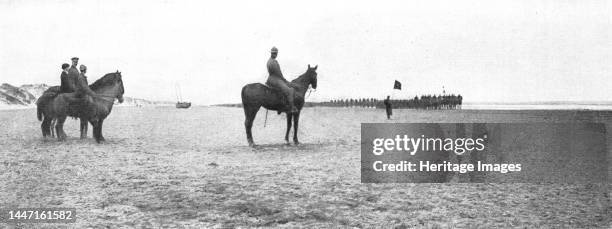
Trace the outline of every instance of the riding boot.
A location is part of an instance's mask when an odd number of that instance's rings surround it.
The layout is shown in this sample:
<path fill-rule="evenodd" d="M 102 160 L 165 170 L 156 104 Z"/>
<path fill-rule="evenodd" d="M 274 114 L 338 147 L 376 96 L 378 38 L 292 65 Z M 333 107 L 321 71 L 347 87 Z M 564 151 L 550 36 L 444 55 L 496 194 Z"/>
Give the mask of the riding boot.
<path fill-rule="evenodd" d="M 284 103 L 288 106 L 284 109 L 287 109 L 288 107 L 288 111 L 292 113 L 297 113 L 298 111 L 294 104 L 294 98 L 295 92 L 293 88 L 291 88 L 288 82 L 282 78 L 275 76 L 271 75 L 266 83 L 270 86 L 279 90 L 285 95 L 286 99 L 286 103 Z"/>

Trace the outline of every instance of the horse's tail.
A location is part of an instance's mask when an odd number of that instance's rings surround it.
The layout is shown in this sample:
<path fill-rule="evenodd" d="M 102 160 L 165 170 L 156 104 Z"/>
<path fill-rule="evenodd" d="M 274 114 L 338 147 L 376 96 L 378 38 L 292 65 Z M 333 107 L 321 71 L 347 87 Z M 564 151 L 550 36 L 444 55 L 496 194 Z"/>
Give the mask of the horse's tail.
<path fill-rule="evenodd" d="M 41 106 L 37 106 L 37 117 L 39 121 L 42 121 L 43 115 L 42 108 Z"/>
<path fill-rule="evenodd" d="M 40 122 L 44 117 L 44 111 L 54 98 L 60 93 L 60 89 L 59 86 L 54 86 L 49 88 L 38 98 L 36 102 L 37 108 L 37 117 Z"/>
<path fill-rule="evenodd" d="M 248 95 L 246 93 L 247 88 L 248 90 L 249 84 L 248 84 L 244 86 L 243 87 L 241 91 L 241 99 L 243 107 L 247 104 L 248 100 Z"/>
<path fill-rule="evenodd" d="M 44 116 L 44 109 L 47 105 L 47 102 L 45 97 L 41 96 L 36 102 L 37 108 L 37 117 L 39 121 L 42 121 Z"/>
<path fill-rule="evenodd" d="M 241 92 L 241 97 L 242 101 L 244 101 L 245 93 L 246 85 L 242 87 Z"/>

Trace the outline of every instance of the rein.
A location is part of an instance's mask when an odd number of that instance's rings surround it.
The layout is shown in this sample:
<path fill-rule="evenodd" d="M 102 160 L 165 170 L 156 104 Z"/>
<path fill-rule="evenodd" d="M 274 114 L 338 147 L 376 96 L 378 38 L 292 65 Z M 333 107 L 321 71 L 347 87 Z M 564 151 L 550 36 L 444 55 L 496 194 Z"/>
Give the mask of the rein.
<path fill-rule="evenodd" d="M 310 93 L 317 90 L 315 89 L 310 88 L 310 87 L 309 85 L 308 93 L 306 97 L 304 98 L 309 98 L 310 94 L 312 94 Z"/>
<path fill-rule="evenodd" d="M 96 95 L 100 98 L 98 99 L 101 99 L 108 102 L 113 102 L 114 104 L 115 97 L 113 96 L 111 96 L 99 94 Z M 107 98 L 111 99 L 109 100 L 105 99 Z"/>

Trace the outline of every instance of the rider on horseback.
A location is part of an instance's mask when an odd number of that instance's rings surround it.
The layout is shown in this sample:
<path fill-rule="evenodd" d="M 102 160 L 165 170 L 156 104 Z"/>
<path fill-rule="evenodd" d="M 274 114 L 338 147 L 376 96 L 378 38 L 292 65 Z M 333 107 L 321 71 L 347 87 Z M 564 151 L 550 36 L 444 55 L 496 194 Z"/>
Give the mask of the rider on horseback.
<path fill-rule="evenodd" d="M 78 69 L 77 69 L 79 57 L 74 57 L 70 59 L 72 60 L 72 65 L 69 65 L 65 63 L 62 65 L 61 82 L 60 89 L 60 93 L 71 93 L 76 91 L 76 85 L 77 79 L 80 73 Z"/>
<path fill-rule="evenodd" d="M 73 57 L 72 59 L 71 57 L 72 63 L 72 64 L 68 70 L 67 75 L 68 73 L 68 83 L 67 85 L 72 88 L 72 91 L 76 91 L 76 83 L 77 79 L 80 74 L 79 70 L 77 69 L 79 58 L 77 57 Z M 64 85 L 63 82 L 62 85 Z"/>
<path fill-rule="evenodd" d="M 77 78 L 76 83 L 75 97 L 78 101 L 77 110 L 80 117 L 90 117 L 94 116 L 93 111 L 89 106 L 89 104 L 93 103 L 93 98 L 97 98 L 98 96 L 94 91 L 90 89 L 85 73 L 87 72 L 87 68 L 84 64 L 79 66 L 81 72 Z"/>
<path fill-rule="evenodd" d="M 67 93 L 76 92 L 74 96 L 80 100 L 83 99 L 86 94 L 93 97 L 97 97 L 97 94 L 90 89 L 88 83 L 87 78 L 84 74 L 87 72 L 87 68 L 84 64 L 79 66 L 80 72 L 77 68 L 79 57 L 72 57 L 72 66 L 66 71 L 66 64 L 62 65 L 63 70 L 61 77 L 61 84 L 60 89 L 61 93 Z"/>
<path fill-rule="evenodd" d="M 284 78 L 280 69 L 279 63 L 277 62 L 276 58 L 278 54 L 278 50 L 275 46 L 271 50 L 271 56 L 267 63 L 267 68 L 269 75 L 268 80 L 267 78 L 266 84 L 271 87 L 279 90 L 286 96 L 291 113 L 297 113 L 298 111 L 294 104 L 294 95 L 295 93 L 293 88 L 289 85 L 290 83 Z"/>
<path fill-rule="evenodd" d="M 76 86 L 76 97 L 79 98 L 84 98 L 86 94 L 92 97 L 98 97 L 98 96 L 94 91 L 89 88 L 89 83 L 88 85 L 87 77 L 85 74 L 88 68 L 84 65 L 80 65 L 81 74 L 77 77 Z"/>
<path fill-rule="evenodd" d="M 75 87 L 74 80 L 71 79 L 69 75 L 69 69 L 70 65 L 66 63 L 65 63 L 63 64 L 62 65 L 62 72 L 60 77 L 61 79 L 60 93 L 70 93 L 75 91 Z"/>
<path fill-rule="evenodd" d="M 90 89 L 85 74 L 88 68 L 84 65 L 79 66 L 80 72 L 77 68 L 79 57 L 72 57 L 72 66 L 68 70 L 64 70 L 61 77 L 62 77 L 60 89 L 60 93 L 74 93 L 67 97 L 70 104 L 69 107 L 70 113 L 75 116 L 84 117 L 82 116 L 90 115 L 87 107 L 89 103 L 93 102 L 93 98 L 98 97 L 98 95 Z M 65 72 L 67 72 L 65 76 Z M 61 66 L 64 67 L 65 65 Z"/>

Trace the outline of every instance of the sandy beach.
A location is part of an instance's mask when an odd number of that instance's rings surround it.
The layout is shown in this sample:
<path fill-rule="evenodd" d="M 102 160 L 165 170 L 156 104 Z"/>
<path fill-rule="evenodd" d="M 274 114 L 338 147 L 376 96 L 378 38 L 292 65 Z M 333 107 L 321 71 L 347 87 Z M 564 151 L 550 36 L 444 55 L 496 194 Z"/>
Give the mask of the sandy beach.
<path fill-rule="evenodd" d="M 27 228 L 132 228 L 154 228 L 163 227 L 186 228 L 276 227 L 439 228 L 609 228 L 612 215 L 609 183 L 581 184 L 480 184 L 458 183 L 432 184 L 360 184 L 360 124 L 370 122 L 597 122 L 612 123 L 612 112 L 557 110 L 504 111 L 460 110 L 427 111 L 423 110 L 395 110 L 393 120 L 386 120 L 383 110 L 356 108 L 305 108 L 301 117 L 299 134 L 301 146 L 284 145 L 285 116 L 270 112 L 264 129 L 264 109 L 258 113 L 253 130 L 257 148 L 248 147 L 244 131 L 244 114 L 241 108 L 200 107 L 184 110 L 167 107 L 116 107 L 105 122 L 103 132 L 107 142 L 99 145 L 91 138 L 84 140 L 78 139 L 78 121 L 70 119 L 66 122 L 67 141 L 43 140 L 34 109 L 0 110 L 0 206 L 23 207 L 77 207 L 77 223 L 67 225 L 35 224 L 21 225 Z M 17 225 L 3 225 L 11 229 Z M 609 134 L 607 144 L 612 144 Z"/>

